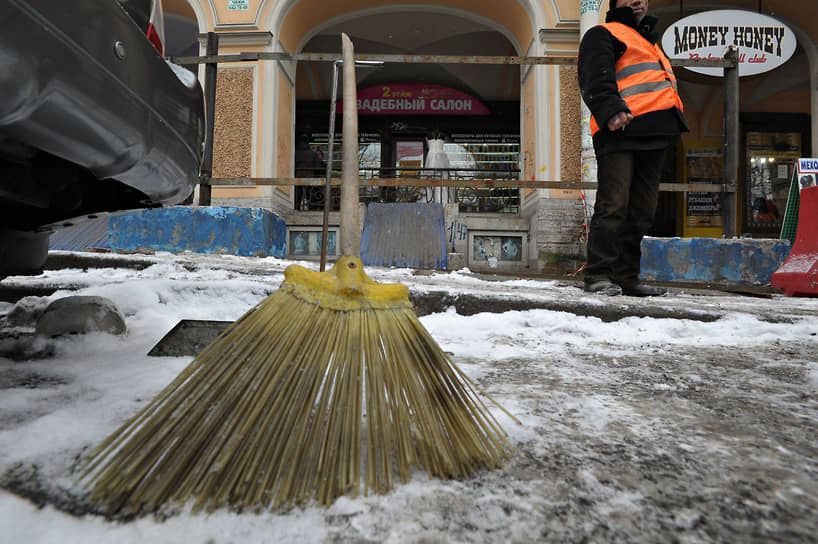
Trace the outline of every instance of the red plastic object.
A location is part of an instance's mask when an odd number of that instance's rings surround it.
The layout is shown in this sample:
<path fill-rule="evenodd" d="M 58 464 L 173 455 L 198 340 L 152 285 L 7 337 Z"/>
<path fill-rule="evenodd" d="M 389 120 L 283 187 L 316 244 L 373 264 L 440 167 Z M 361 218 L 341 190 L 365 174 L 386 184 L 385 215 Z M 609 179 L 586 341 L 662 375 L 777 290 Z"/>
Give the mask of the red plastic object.
<path fill-rule="evenodd" d="M 788 296 L 799 296 L 818 297 L 818 185 L 801 189 L 800 196 L 799 215 L 795 242 L 787 258 L 780 268 L 773 273 L 771 279 L 771 285 L 781 290 Z"/>

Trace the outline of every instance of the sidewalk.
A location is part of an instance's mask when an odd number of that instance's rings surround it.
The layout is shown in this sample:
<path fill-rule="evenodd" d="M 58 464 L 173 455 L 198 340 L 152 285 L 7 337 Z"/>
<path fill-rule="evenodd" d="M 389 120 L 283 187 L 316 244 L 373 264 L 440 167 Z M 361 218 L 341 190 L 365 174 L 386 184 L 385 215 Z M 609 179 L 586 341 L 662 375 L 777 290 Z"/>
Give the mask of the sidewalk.
<path fill-rule="evenodd" d="M 101 335 L 61 339 L 51 360 L 15 362 L 0 358 L 0 522 L 17 541 L 48 542 L 36 536 L 53 526 L 64 543 L 115 540 L 126 544 L 150 541 L 406 542 L 504 543 L 509 542 L 814 542 L 818 503 L 818 300 L 763 293 L 749 296 L 671 284 L 668 296 L 645 299 L 585 294 L 574 278 L 548 279 L 374 268 L 366 271 L 375 281 L 406 283 L 425 327 L 471 380 L 521 421 L 520 425 L 493 410 L 517 451 L 503 468 L 443 482 L 416 470 L 409 482 L 384 495 L 344 497 L 327 510 L 311 506 L 289 512 L 233 513 L 221 510 L 207 516 L 169 508 L 166 519 L 143 518 L 115 524 L 96 514 L 76 484 L 76 461 L 183 369 L 190 357 L 148 357 L 151 345 L 182 318 L 223 320 L 277 289 L 288 261 L 197 254 L 143 256 L 54 254 L 72 265 L 36 278 L 3 280 L 0 288 L 26 288 L 108 296 L 123 308 L 131 331 L 124 338 Z"/>

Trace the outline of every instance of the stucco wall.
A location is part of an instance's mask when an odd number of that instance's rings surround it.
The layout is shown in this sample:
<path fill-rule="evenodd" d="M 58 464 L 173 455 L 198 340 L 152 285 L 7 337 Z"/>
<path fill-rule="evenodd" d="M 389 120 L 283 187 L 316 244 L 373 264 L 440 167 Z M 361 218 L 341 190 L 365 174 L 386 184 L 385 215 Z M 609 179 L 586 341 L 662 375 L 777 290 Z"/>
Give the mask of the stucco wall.
<path fill-rule="evenodd" d="M 580 93 L 578 84 L 576 67 L 563 65 L 560 69 L 560 117 L 561 147 L 560 151 L 561 163 L 561 179 L 565 181 L 579 181 L 581 172 L 581 124 Z"/>
<path fill-rule="evenodd" d="M 293 156 L 292 147 L 293 137 L 292 130 L 294 113 L 293 110 L 293 90 L 291 84 L 285 76 L 279 73 L 277 114 L 278 120 L 277 129 L 276 152 L 277 159 L 276 166 L 276 176 L 285 177 L 293 175 Z M 285 188 L 288 194 L 291 188 Z"/>
<path fill-rule="evenodd" d="M 496 0 L 438 0 L 431 2 L 424 0 L 405 0 L 401 2 L 377 0 L 346 0 L 342 2 L 327 2 L 323 0 L 301 0 L 288 11 L 282 25 L 278 38 L 286 51 L 294 51 L 304 34 L 323 21 L 353 11 L 399 3 L 408 5 L 429 3 L 448 8 L 468 10 L 495 20 L 513 33 L 520 47 L 524 48 L 531 43 L 534 33 L 528 14 L 522 4 L 516 1 L 497 2 Z"/>
<path fill-rule="evenodd" d="M 214 127 L 214 144 L 213 177 L 251 176 L 253 111 L 253 86 L 254 70 L 250 68 L 225 68 L 218 70 L 218 77 L 216 97 L 216 117 Z"/>

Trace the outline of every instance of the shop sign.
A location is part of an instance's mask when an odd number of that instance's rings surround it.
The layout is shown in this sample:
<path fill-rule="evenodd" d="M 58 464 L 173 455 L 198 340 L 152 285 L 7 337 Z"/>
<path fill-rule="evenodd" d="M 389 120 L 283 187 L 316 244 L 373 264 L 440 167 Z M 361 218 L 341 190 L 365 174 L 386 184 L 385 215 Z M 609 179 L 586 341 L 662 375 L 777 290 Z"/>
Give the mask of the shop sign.
<path fill-rule="evenodd" d="M 818 185 L 818 158 L 799 158 L 798 161 L 797 173 L 799 190 Z"/>
<path fill-rule="evenodd" d="M 389 85 L 379 85 L 357 91 L 357 106 L 359 114 L 386 114 L 409 115 L 417 114 L 434 115 L 490 115 L 489 110 L 482 102 L 467 94 L 457 90 L 437 85 L 423 84 L 393 84 Z M 339 101 L 337 111 L 342 113 L 342 105 Z"/>
<path fill-rule="evenodd" d="M 249 0 L 228 0 L 228 11 L 241 11 L 249 9 Z"/>
<path fill-rule="evenodd" d="M 740 10 L 714 10 L 695 14 L 681 19 L 670 26 L 662 36 L 662 47 L 670 59 L 722 59 L 729 45 L 738 46 L 739 60 L 739 76 L 747 76 L 762 73 L 773 69 L 783 64 L 794 54 L 797 44 L 796 38 L 791 29 L 775 18 L 758 13 Z M 723 67 L 686 67 L 691 71 L 714 76 L 723 76 Z"/>

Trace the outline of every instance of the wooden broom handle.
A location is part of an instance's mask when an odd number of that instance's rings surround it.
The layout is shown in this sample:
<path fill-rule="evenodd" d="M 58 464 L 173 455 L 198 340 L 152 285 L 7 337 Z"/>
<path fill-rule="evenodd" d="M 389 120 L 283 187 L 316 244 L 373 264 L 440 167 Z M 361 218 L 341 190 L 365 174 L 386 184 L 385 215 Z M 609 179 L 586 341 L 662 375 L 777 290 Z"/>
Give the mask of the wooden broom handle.
<path fill-rule="evenodd" d="M 346 256 L 360 257 L 361 235 L 359 223 L 359 184 L 357 95 L 356 91 L 357 83 L 355 73 L 354 48 L 350 39 L 347 35 L 342 33 L 343 79 L 343 122 L 342 169 L 340 215 L 340 239 L 341 255 Z"/>

